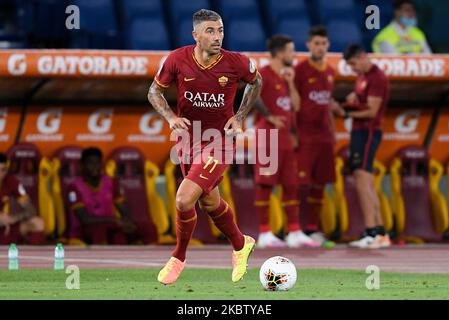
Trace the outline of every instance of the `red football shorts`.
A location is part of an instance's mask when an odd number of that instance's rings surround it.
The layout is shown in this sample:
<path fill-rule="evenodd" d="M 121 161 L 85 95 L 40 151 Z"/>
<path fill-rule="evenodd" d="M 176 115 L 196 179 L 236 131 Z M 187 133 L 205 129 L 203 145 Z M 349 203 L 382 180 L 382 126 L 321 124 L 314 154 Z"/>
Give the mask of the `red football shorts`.
<path fill-rule="evenodd" d="M 181 161 L 180 165 L 183 176 L 199 185 L 205 194 L 209 193 L 220 184 L 223 175 L 227 168 L 232 162 L 235 149 L 232 145 L 230 148 L 224 148 L 219 151 L 219 154 L 215 154 L 213 150 L 209 148 L 202 148 L 200 153 L 194 156 L 188 157 L 189 161 L 188 163 L 184 163 Z M 184 159 L 181 156 L 180 159 Z"/>
<path fill-rule="evenodd" d="M 256 157 L 255 171 L 254 173 L 255 177 L 255 181 L 257 184 L 273 186 L 279 184 L 283 186 L 292 186 L 297 185 L 298 182 L 296 173 L 297 171 L 297 163 L 296 154 L 294 150 L 285 149 L 285 150 L 280 149 L 278 152 L 278 163 L 277 170 L 273 172 L 262 173 L 260 169 L 270 167 L 270 163 L 265 164 L 261 164 L 259 159 L 260 158 Z M 271 155 L 270 150 L 266 153 Z"/>
<path fill-rule="evenodd" d="M 297 153 L 298 175 L 300 185 L 323 185 L 335 182 L 336 178 L 335 169 L 334 146 L 333 142 L 311 143 L 302 143 L 300 142 L 298 146 Z"/>

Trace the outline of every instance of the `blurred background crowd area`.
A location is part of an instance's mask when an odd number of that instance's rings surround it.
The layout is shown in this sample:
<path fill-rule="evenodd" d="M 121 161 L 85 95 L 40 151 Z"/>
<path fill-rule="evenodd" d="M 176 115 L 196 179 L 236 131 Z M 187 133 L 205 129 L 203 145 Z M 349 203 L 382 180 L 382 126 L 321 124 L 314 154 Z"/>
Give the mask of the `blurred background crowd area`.
<path fill-rule="evenodd" d="M 280 33 L 287 34 L 293 37 L 298 51 L 304 51 L 308 31 L 311 25 L 322 24 L 328 27 L 331 44 L 330 51 L 341 52 L 348 43 L 355 42 L 362 43 L 368 51 L 372 51 L 372 41 L 379 31 L 390 23 L 394 16 L 393 0 L 340 0 L 336 1 L 316 0 L 163 0 L 0 0 L 0 48 L 56 48 L 156 50 L 170 50 L 184 45 L 193 44 L 192 33 L 192 13 L 201 8 L 208 8 L 216 11 L 222 15 L 225 26 L 225 48 L 236 51 L 265 51 L 265 39 L 273 34 Z M 427 37 L 430 48 L 435 53 L 449 52 L 449 38 L 447 18 L 449 14 L 449 2 L 445 0 L 414 0 L 418 25 Z M 367 30 L 365 20 L 369 15 L 365 11 L 368 5 L 376 5 L 380 10 L 380 29 Z M 72 11 L 65 12 L 69 5 L 76 5 L 80 11 L 80 30 L 70 30 L 65 27 L 66 20 Z"/>

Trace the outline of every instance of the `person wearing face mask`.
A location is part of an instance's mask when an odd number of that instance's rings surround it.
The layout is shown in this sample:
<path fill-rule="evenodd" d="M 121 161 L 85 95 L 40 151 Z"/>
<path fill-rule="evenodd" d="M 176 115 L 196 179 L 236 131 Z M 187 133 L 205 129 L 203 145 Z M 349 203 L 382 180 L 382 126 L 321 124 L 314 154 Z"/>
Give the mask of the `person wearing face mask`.
<path fill-rule="evenodd" d="M 378 53 L 416 54 L 421 53 L 431 54 L 432 52 L 427 42 L 425 35 L 417 26 L 416 10 L 412 1 L 410 0 L 396 0 L 393 5 L 394 7 L 394 20 L 377 35 L 373 41 L 372 46 L 373 52 Z"/>

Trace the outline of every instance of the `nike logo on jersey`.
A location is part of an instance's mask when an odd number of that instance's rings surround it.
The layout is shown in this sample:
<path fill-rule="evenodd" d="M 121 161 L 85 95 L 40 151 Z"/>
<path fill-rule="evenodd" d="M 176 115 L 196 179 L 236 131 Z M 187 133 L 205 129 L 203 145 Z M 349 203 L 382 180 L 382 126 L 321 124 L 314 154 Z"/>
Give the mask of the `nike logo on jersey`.
<path fill-rule="evenodd" d="M 184 81 L 187 82 L 195 80 L 194 76 L 193 78 L 190 78 L 184 77 Z"/>
<path fill-rule="evenodd" d="M 205 179 L 203 180 L 208 180 L 208 178 L 206 177 L 201 174 L 200 173 L 200 178 Z"/>

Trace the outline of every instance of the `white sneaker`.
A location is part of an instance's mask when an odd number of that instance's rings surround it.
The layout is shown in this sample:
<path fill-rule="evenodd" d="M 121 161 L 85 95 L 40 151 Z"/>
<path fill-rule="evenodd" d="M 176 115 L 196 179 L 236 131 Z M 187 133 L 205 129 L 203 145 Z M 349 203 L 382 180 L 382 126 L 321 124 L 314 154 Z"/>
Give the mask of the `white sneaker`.
<path fill-rule="evenodd" d="M 349 245 L 351 247 L 364 248 L 368 248 L 373 242 L 375 238 L 370 236 L 366 236 L 358 240 L 350 242 Z"/>
<path fill-rule="evenodd" d="M 294 231 L 289 233 L 286 238 L 286 242 L 288 247 L 293 248 L 298 248 L 303 246 L 310 247 L 320 247 L 321 243 L 317 241 L 315 241 L 300 230 L 296 231 Z"/>
<path fill-rule="evenodd" d="M 282 240 L 277 237 L 270 231 L 266 232 L 260 233 L 258 238 L 257 245 L 258 248 L 282 248 L 286 247 L 286 243 Z"/>
<path fill-rule="evenodd" d="M 391 246 L 391 241 L 388 234 L 383 236 L 381 235 L 376 235 L 376 236 L 373 241 L 368 247 L 370 249 L 375 249 L 386 248 Z"/>

